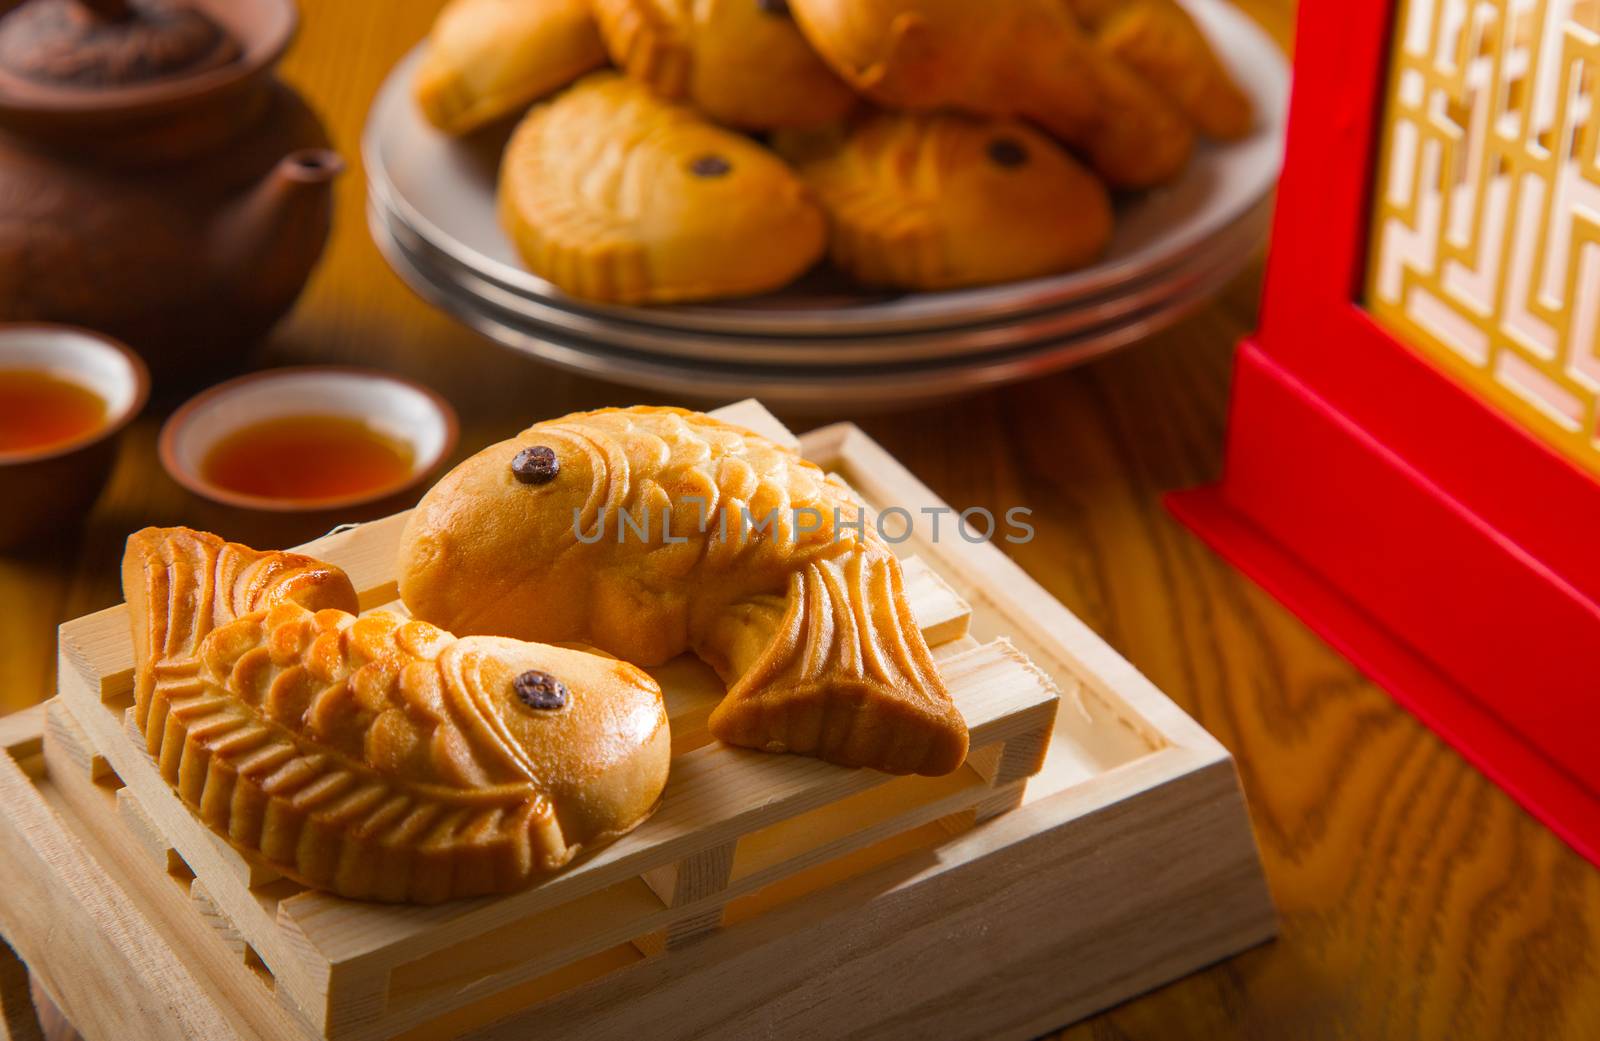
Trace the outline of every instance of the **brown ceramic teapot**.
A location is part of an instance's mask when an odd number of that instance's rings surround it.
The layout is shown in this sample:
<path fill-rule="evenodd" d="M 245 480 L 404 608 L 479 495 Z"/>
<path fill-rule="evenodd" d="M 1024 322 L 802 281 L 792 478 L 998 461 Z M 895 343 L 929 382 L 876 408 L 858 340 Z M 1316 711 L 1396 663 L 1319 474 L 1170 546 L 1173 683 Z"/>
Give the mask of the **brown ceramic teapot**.
<path fill-rule="evenodd" d="M 190 383 L 242 362 L 244 353 L 293 303 L 317 259 L 328 233 L 332 180 L 342 167 L 316 117 L 299 97 L 272 75 L 298 21 L 293 0 L 0 0 L 0 321 L 33 320 L 67 322 L 102 330 L 133 345 L 169 383 Z"/>

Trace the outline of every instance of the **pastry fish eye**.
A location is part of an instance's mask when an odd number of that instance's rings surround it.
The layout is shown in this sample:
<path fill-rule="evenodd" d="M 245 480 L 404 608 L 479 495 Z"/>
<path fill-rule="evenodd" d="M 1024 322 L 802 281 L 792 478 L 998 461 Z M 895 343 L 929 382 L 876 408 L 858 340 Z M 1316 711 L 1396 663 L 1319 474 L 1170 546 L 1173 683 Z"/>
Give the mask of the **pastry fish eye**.
<path fill-rule="evenodd" d="M 553 449 L 544 445 L 535 445 L 521 450 L 513 457 L 510 467 L 513 475 L 518 482 L 531 485 L 542 485 L 554 480 L 560 471 L 559 461 Z"/>
<path fill-rule="evenodd" d="M 698 177 L 705 178 L 714 178 L 724 176 L 731 172 L 733 165 L 724 157 L 714 153 L 706 153 L 691 160 L 688 167 L 691 173 Z"/>
<path fill-rule="evenodd" d="M 788 16 L 790 12 L 788 0 L 756 0 L 757 7 L 762 11 L 768 14 L 780 16 Z"/>
<path fill-rule="evenodd" d="M 539 710 L 554 710 L 563 708 L 569 699 L 569 691 L 559 679 L 541 670 L 527 670 L 513 679 L 513 690 L 520 701 L 529 708 Z"/>
<path fill-rule="evenodd" d="M 1028 159 L 1028 152 L 1022 144 L 1013 138 L 1007 137 L 1000 137 L 991 141 L 987 150 L 988 155 L 992 162 L 1002 167 L 1012 168 L 1024 165 Z"/>

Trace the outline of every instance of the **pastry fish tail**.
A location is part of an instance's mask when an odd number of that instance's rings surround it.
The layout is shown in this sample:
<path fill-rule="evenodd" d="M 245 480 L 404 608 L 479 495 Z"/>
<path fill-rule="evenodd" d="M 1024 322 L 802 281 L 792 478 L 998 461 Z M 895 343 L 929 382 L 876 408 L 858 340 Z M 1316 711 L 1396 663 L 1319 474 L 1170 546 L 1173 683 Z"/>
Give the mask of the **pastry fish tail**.
<path fill-rule="evenodd" d="M 965 759 L 969 732 L 942 682 L 906 600 L 898 561 L 882 546 L 859 544 L 851 553 L 812 562 L 791 578 L 786 597 L 764 596 L 734 604 L 714 617 L 696 648 L 730 683 L 728 694 L 710 716 L 710 733 L 727 743 L 771 751 L 802 753 L 850 767 L 869 767 L 892 773 L 942 775 L 957 769 Z"/>
<path fill-rule="evenodd" d="M 136 720 L 144 728 L 159 672 L 199 669 L 198 653 L 202 639 L 213 630 L 246 614 L 292 600 L 313 611 L 331 607 L 354 613 L 358 608 L 356 593 L 347 576 L 337 568 L 298 554 L 256 551 L 206 533 L 180 527 L 144 529 L 129 536 L 122 564 L 123 590 L 134 626 Z"/>

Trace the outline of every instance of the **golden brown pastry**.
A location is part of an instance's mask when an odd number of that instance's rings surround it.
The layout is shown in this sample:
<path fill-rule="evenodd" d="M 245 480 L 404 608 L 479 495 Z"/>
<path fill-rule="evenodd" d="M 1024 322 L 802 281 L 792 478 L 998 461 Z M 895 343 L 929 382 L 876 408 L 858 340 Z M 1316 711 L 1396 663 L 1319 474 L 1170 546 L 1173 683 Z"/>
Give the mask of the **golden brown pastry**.
<path fill-rule="evenodd" d="M 858 529 L 859 511 L 846 487 L 794 452 L 745 429 L 681 409 L 637 407 L 576 414 L 538 424 L 465 460 L 425 495 L 403 532 L 399 568 L 401 596 L 416 615 L 464 631 L 584 643 L 643 665 L 663 662 L 689 649 L 717 669 L 729 690 L 710 718 L 711 733 L 729 743 L 900 773 L 945 774 L 964 762 L 968 736 L 906 602 L 899 565 L 870 522 Z"/>
<path fill-rule="evenodd" d="M 1122 61 L 1173 101 L 1202 132 L 1210 137 L 1227 140 L 1241 138 L 1250 132 L 1254 117 L 1251 103 L 1235 84 L 1192 17 L 1174 0 L 1068 0 L 1069 6 L 1093 35 L 1098 47 Z"/>
<path fill-rule="evenodd" d="M 342 571 L 301 555 L 257 552 L 190 529 L 150 529 L 131 535 L 123 563 L 123 585 L 133 623 L 136 664 L 135 714 L 162 774 L 205 824 L 241 850 L 304 884 L 354 898 L 428 903 L 519 888 L 567 864 L 578 852 L 628 831 L 652 812 L 665 785 L 671 741 L 659 687 L 639 669 L 598 655 L 492 637 L 456 638 L 430 625 L 380 611 L 357 619 L 355 593 Z"/>
<path fill-rule="evenodd" d="M 1113 229 L 1110 202 L 1104 186 L 1050 138 L 1019 122 L 950 113 L 878 113 L 861 120 L 840 134 L 794 133 L 780 136 L 774 145 L 794 162 L 830 216 L 830 258 L 835 266 L 863 283 L 932 290 L 1028 278 L 1068 270 L 1089 263 L 1103 251 Z"/>
<path fill-rule="evenodd" d="M 601 71 L 529 113 L 511 138 L 502 161 L 499 192 L 500 220 L 532 271 L 575 296 L 617 303 L 659 303 L 753 294 L 783 286 L 814 264 L 824 249 L 825 218 L 803 183 L 784 162 L 748 138 L 712 125 L 689 108 L 662 100 L 641 83 L 614 73 Z"/>
<path fill-rule="evenodd" d="M 919 110 L 954 108 L 987 116 L 1028 118 L 1087 153 L 1095 169 L 1115 187 L 1142 187 L 1170 180 L 1182 170 L 1193 148 L 1193 128 L 1166 98 L 1096 46 L 1062 0 L 789 0 L 796 19 L 819 53 L 856 89 L 889 108 Z"/>
<path fill-rule="evenodd" d="M 605 42 L 614 62 L 666 98 L 688 100 L 715 121 L 732 126 L 754 129 L 815 125 L 841 118 L 853 105 L 856 97 L 815 53 L 795 25 L 783 0 L 592 0 Z"/>
<path fill-rule="evenodd" d="M 516 111 L 605 63 L 607 56 L 587 0 L 451 0 L 436 18 L 414 85 L 415 98 L 428 120 L 450 134 L 463 134 Z"/>

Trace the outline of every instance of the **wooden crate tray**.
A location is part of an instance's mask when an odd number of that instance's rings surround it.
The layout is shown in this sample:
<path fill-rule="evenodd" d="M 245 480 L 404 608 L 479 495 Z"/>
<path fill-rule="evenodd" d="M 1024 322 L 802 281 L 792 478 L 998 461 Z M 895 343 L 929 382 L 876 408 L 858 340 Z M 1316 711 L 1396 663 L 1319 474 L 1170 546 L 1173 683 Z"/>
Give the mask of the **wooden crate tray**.
<path fill-rule="evenodd" d="M 704 719 L 723 691 L 712 673 L 687 658 L 656 670 L 668 700 L 675 760 L 662 809 L 644 826 L 554 879 L 519 894 L 423 908 L 362 904 L 307 890 L 244 858 L 185 811 L 125 724 L 132 686 L 126 609 L 117 607 L 62 626 L 60 695 L 50 707 L 45 774 L 35 773 L 35 801 L 49 789 L 116 862 L 142 857 L 132 905 L 149 922 L 207 929 L 229 987 L 206 984 L 201 999 L 245 1036 L 354 1038 L 457 1036 L 632 1036 L 642 1024 L 665 1036 L 739 1035 L 785 1020 L 783 1010 L 833 1002 L 818 980 L 833 978 L 852 1013 L 815 1010 L 816 1022 L 784 1034 L 826 1036 L 878 1021 L 889 1034 L 987 979 L 1011 994 L 936 1014 L 940 1035 L 1033 1033 L 1270 935 L 1273 921 L 1231 763 L 1221 748 L 990 546 L 917 537 L 904 545 L 909 599 L 974 738 L 967 767 L 946 778 L 900 778 L 729 748 L 709 740 Z M 801 450 L 847 479 L 870 507 L 942 505 L 854 427 L 836 426 L 807 436 Z M 346 568 L 368 608 L 394 599 L 392 564 L 401 517 L 319 539 L 303 550 Z M 1008 973 L 1048 953 L 1076 982 L 1021 999 Z M 947 947 L 939 963 L 908 974 L 885 951 L 926 960 L 904 937 L 953 937 L 982 930 Z M 790 435 L 749 402 L 727 410 L 730 418 L 786 440 Z M 857 963 L 862 979 L 840 978 L 817 946 Z M 0 900 L 0 921 L 32 964 L 27 938 Z M 1086 957 L 1112 944 L 1118 969 Z M 1154 919 L 1200 898 L 1181 918 Z M 36 758 L 25 735 L 14 755 Z M 1042 979 L 1031 963 L 1016 979 Z"/>

